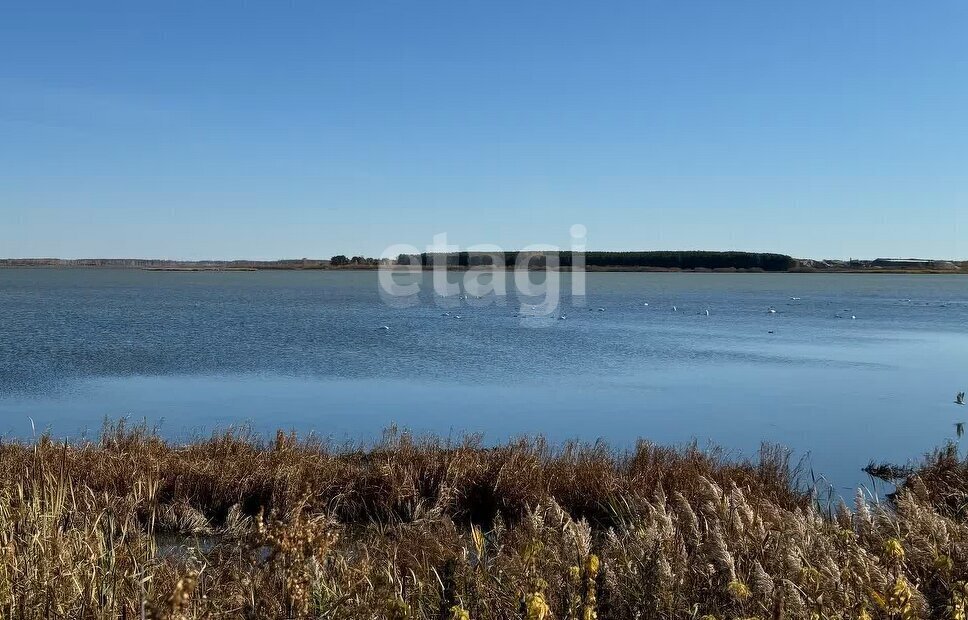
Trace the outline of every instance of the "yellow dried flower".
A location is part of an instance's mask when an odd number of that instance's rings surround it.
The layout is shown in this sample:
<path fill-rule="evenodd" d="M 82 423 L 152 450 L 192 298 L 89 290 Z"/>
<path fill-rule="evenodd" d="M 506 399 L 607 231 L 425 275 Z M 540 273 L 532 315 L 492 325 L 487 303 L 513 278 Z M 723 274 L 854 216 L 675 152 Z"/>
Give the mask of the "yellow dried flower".
<path fill-rule="evenodd" d="M 896 538 L 891 538 L 886 541 L 884 548 L 886 555 L 895 562 L 899 562 L 904 559 L 905 553 L 901 541 Z"/>
<path fill-rule="evenodd" d="M 598 573 L 600 569 L 600 560 L 597 555 L 591 554 L 588 558 L 586 564 L 586 571 L 590 577 L 595 577 Z"/>
<path fill-rule="evenodd" d="M 913 595 L 909 583 L 903 578 L 898 578 L 888 595 L 886 603 L 889 613 L 900 615 L 903 620 L 909 620 L 915 618 L 916 614 L 912 602 Z"/>
<path fill-rule="evenodd" d="M 739 601 L 744 601 L 750 597 L 750 591 L 746 584 L 738 580 L 732 580 L 727 586 L 727 590 L 733 598 Z"/>
<path fill-rule="evenodd" d="M 525 596 L 525 610 L 527 620 L 544 620 L 550 618 L 550 609 L 544 597 L 543 593 L 539 592 L 535 592 Z"/>
<path fill-rule="evenodd" d="M 470 620 L 470 615 L 468 611 L 464 609 L 461 605 L 456 605 L 450 608 L 450 616 L 449 620 Z"/>
<path fill-rule="evenodd" d="M 580 582 L 582 573 L 580 568 L 576 565 L 574 565 L 569 568 L 569 579 L 573 584 L 578 585 Z"/>
<path fill-rule="evenodd" d="M 968 620 L 968 583 L 962 581 L 958 581 L 952 587 L 952 596 L 951 601 L 948 607 L 948 614 L 951 620 Z"/>
<path fill-rule="evenodd" d="M 845 528 L 841 528 L 837 530 L 838 537 L 844 542 L 848 543 L 852 542 L 856 539 L 856 535 L 854 531 L 850 529 Z"/>

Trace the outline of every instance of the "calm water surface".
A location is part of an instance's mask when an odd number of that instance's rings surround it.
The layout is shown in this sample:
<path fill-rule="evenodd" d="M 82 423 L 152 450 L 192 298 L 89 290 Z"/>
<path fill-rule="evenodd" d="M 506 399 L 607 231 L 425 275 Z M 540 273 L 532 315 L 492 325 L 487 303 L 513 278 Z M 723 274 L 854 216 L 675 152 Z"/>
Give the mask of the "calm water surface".
<path fill-rule="evenodd" d="M 859 469 L 871 459 L 906 462 L 953 436 L 955 422 L 968 418 L 968 409 L 953 405 L 955 392 L 968 388 L 968 278 L 956 276 L 588 273 L 585 307 L 568 296 L 569 276 L 563 276 L 562 319 L 529 316 L 532 301 L 514 297 L 461 300 L 434 296 L 429 275 L 423 276 L 419 304 L 396 308 L 381 300 L 375 272 L 176 273 L 111 270 L 0 270 L 0 429 L 13 436 L 30 436 L 32 423 L 62 436 L 98 429 L 105 416 L 162 422 L 162 431 L 176 438 L 245 422 L 266 433 L 279 427 L 359 439 L 373 438 L 389 424 L 444 433 L 482 431 L 492 440 L 538 431 L 554 439 L 603 437 L 623 447 L 641 436 L 661 443 L 713 442 L 741 454 L 753 454 L 761 441 L 785 443 L 840 490 L 867 482 Z"/>

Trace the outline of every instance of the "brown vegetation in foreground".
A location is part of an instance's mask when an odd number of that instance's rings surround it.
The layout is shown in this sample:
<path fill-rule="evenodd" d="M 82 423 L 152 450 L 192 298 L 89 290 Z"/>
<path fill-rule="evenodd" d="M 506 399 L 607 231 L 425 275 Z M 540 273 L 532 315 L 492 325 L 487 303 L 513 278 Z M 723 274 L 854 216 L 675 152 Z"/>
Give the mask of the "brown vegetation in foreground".
<path fill-rule="evenodd" d="M 554 450 L 540 440 L 523 440 L 488 449 L 472 438 L 456 444 L 392 433 L 370 450 L 335 449 L 323 442 L 280 434 L 274 443 L 232 432 L 186 445 L 170 444 L 143 429 L 110 428 L 96 442 L 59 444 L 49 440 L 0 446 L 0 618 L 309 618 L 546 619 L 639 618 L 964 618 L 968 597 L 968 466 L 951 447 L 933 456 L 904 485 L 890 507 L 871 502 L 859 493 L 855 508 L 821 506 L 794 485 L 785 453 L 765 448 L 757 462 L 738 462 L 692 448 L 675 450 L 642 443 L 629 453 L 615 453 L 603 445 L 570 445 Z"/>

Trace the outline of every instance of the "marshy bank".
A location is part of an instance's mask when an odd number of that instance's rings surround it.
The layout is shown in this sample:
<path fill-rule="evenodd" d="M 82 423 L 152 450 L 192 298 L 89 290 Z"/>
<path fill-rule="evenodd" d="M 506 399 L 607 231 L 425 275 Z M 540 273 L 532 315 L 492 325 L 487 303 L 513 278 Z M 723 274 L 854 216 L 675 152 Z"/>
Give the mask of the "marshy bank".
<path fill-rule="evenodd" d="M 626 453 L 602 445 L 572 444 L 554 448 L 538 438 L 487 448 L 475 437 L 455 442 L 391 432 L 376 446 L 359 450 L 279 433 L 273 442 L 240 431 L 182 445 L 170 443 L 145 428 L 108 427 L 95 442 L 58 443 L 49 438 L 0 446 L 0 616 L 7 618 L 546 618 L 870 618 L 964 617 L 968 598 L 968 465 L 951 445 L 926 458 L 901 484 L 889 504 L 858 494 L 854 507 L 819 500 L 799 481 L 784 450 L 766 447 L 756 460 L 744 461 L 692 447 L 673 449 L 642 443 Z"/>

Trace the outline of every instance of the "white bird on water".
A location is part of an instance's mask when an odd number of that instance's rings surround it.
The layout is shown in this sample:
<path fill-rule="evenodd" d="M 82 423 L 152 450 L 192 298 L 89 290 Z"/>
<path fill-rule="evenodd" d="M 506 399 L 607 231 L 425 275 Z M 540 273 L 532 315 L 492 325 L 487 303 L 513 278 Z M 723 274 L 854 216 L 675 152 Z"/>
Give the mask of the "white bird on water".
<path fill-rule="evenodd" d="M 956 395 L 955 403 L 959 405 L 965 405 L 965 395 L 966 395 L 964 391 L 960 392 Z"/>
<path fill-rule="evenodd" d="M 677 308 L 674 304 L 672 307 L 673 312 L 677 312 Z"/>
<path fill-rule="evenodd" d="M 390 329 L 389 326 L 385 325 L 383 325 L 376 329 L 381 330 L 388 330 Z"/>
<path fill-rule="evenodd" d="M 768 313 L 773 314 L 777 313 L 776 312 L 775 308 L 772 308 L 772 307 L 768 309 Z"/>
<path fill-rule="evenodd" d="M 705 316 L 710 316 L 710 313 L 708 309 L 706 309 L 705 312 Z"/>

